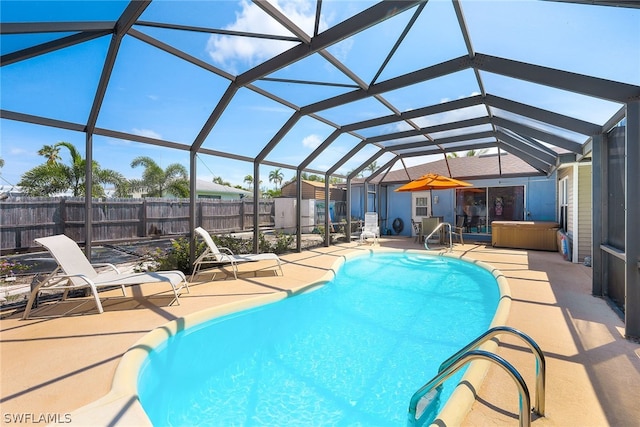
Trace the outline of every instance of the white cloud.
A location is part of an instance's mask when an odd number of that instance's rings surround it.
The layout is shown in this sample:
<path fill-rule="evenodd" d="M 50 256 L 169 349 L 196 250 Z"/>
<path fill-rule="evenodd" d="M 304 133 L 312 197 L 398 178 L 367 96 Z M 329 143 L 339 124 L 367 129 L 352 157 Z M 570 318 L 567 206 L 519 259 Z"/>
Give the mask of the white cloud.
<path fill-rule="evenodd" d="M 347 39 L 335 45 L 330 49 L 333 55 L 340 61 L 344 63 L 347 62 L 348 54 L 352 49 L 354 45 L 353 39 Z"/>
<path fill-rule="evenodd" d="M 320 136 L 315 134 L 311 134 L 303 139 L 302 142 L 303 146 L 309 148 L 314 149 L 318 147 L 321 143 L 322 142 Z"/>
<path fill-rule="evenodd" d="M 237 62 L 253 65 L 278 54 L 291 47 L 293 43 L 246 37 L 235 37 L 223 35 L 212 35 L 208 40 L 206 50 L 210 56 L 216 63 L 231 66 Z M 268 16 L 256 5 L 243 0 L 240 4 L 242 10 L 236 14 L 236 21 L 224 28 L 228 30 L 262 34 L 267 34 L 287 36 L 293 35 L 276 21 Z M 313 34 L 315 16 L 314 3 L 302 0 L 275 0 L 272 4 L 300 28 L 308 34 Z M 323 22 L 322 26 L 327 27 Z"/>
<path fill-rule="evenodd" d="M 152 130 L 148 129 L 141 129 L 135 128 L 131 131 L 136 135 L 143 136 L 145 137 L 157 139 L 162 139 L 161 135 L 158 133 Z"/>

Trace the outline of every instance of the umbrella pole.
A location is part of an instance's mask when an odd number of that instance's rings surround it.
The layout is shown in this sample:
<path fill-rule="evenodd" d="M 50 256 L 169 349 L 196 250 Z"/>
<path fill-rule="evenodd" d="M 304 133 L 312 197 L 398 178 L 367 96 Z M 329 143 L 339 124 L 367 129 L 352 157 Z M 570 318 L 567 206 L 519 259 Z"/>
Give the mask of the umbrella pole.
<path fill-rule="evenodd" d="M 433 190 L 431 188 L 430 193 L 430 197 L 431 201 L 430 206 L 430 217 L 433 217 L 433 193 L 432 195 Z"/>

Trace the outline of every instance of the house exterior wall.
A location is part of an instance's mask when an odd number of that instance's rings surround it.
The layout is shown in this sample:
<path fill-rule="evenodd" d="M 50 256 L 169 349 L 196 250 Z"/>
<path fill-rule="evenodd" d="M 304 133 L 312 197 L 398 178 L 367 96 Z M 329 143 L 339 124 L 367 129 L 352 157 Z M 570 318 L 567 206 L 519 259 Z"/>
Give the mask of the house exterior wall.
<path fill-rule="evenodd" d="M 220 192 L 197 191 L 197 198 L 206 198 L 222 200 L 239 200 L 242 198 L 239 194 Z"/>
<path fill-rule="evenodd" d="M 557 221 L 556 205 L 557 189 L 556 172 L 548 177 L 529 177 L 474 180 L 468 181 L 477 187 L 525 186 L 525 195 L 524 208 L 529 215 L 525 215 L 526 220 L 537 221 Z M 398 217 L 404 222 L 404 228 L 400 235 L 411 236 L 411 220 L 413 215 L 412 206 L 413 192 L 394 192 L 402 184 L 390 184 L 386 192 L 387 220 L 387 228 Z M 433 197 L 438 196 L 438 203 L 433 202 L 433 215 L 443 217 L 444 222 L 455 223 L 454 213 L 455 209 L 455 190 L 438 190 L 433 192 Z M 364 200 L 362 184 L 353 184 L 351 191 L 351 213 L 353 217 L 364 218 L 363 204 Z"/>
<path fill-rule="evenodd" d="M 592 256 L 592 168 L 590 163 L 578 166 L 578 196 L 577 200 L 578 206 L 578 219 L 577 248 L 578 250 L 576 262 L 584 262 L 585 256 Z"/>
<path fill-rule="evenodd" d="M 412 194 L 405 192 L 395 192 L 394 190 L 400 187 L 400 185 L 389 185 L 387 193 L 387 227 L 391 228 L 394 220 L 398 218 L 403 222 L 404 226 L 400 235 L 411 236 L 412 230 L 411 224 L 412 212 Z"/>
<path fill-rule="evenodd" d="M 556 200 L 557 191 L 556 172 L 548 177 L 537 176 L 533 177 L 501 178 L 493 179 L 473 180 L 467 181 L 478 187 L 525 186 L 525 191 L 524 198 L 525 220 L 536 221 L 557 221 Z M 453 221 L 453 215 L 451 220 L 447 220 L 447 215 L 444 221 Z M 433 214 L 437 214 L 437 206 Z M 451 209 L 453 209 L 454 198 Z"/>

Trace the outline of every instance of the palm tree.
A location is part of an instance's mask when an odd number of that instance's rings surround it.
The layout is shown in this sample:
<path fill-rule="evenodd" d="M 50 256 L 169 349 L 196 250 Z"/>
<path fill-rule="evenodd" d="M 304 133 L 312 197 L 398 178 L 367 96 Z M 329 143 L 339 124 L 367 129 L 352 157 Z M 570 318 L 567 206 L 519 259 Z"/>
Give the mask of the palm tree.
<path fill-rule="evenodd" d="M 224 181 L 222 177 L 214 177 L 213 180 L 213 182 L 218 184 L 226 186 L 231 187 L 231 183 L 227 181 Z"/>
<path fill-rule="evenodd" d="M 355 178 L 362 177 L 363 175 L 362 171 L 360 171 L 355 177 Z M 354 169 L 350 170 L 347 174 L 347 175 L 351 175 L 355 170 L 356 169 Z"/>
<path fill-rule="evenodd" d="M 39 155 L 43 156 L 47 159 L 47 163 L 50 164 L 55 163 L 61 160 L 60 154 L 60 147 L 59 143 L 54 145 L 44 145 L 38 152 Z"/>
<path fill-rule="evenodd" d="M 175 196 L 183 198 L 189 197 L 189 185 L 188 174 L 185 166 L 177 163 L 170 164 L 164 171 L 152 158 L 146 156 L 139 156 L 134 159 L 131 164 L 132 169 L 141 165 L 145 168 L 141 180 L 131 180 L 132 189 L 142 190 L 146 192 L 146 197 L 162 197 L 165 193 L 169 193 Z"/>
<path fill-rule="evenodd" d="M 4 167 L 4 159 L 0 158 L 0 168 Z"/>
<path fill-rule="evenodd" d="M 467 157 L 471 157 L 480 156 L 488 151 L 488 149 L 484 148 L 486 149 L 475 150 L 477 149 L 472 149 L 466 152 L 465 156 Z"/>
<path fill-rule="evenodd" d="M 22 187 L 26 195 L 33 196 L 46 196 L 71 189 L 73 196 L 84 196 L 86 187 L 86 161 L 74 145 L 64 141 L 51 146 L 46 145 L 38 152 L 48 158 L 46 163 L 35 167 L 24 173 L 18 185 Z M 92 161 L 92 175 L 93 179 L 92 192 L 92 197 L 104 197 L 105 193 L 102 184 L 110 183 L 119 186 L 127 181 L 120 173 L 113 170 L 102 169 L 97 162 Z M 60 146 L 69 149 L 70 159 L 70 165 L 63 164 L 54 159 L 59 157 Z"/>
<path fill-rule="evenodd" d="M 251 188 L 253 185 L 253 176 L 248 174 L 248 175 L 245 176 L 243 182 L 247 183 Z"/>
<path fill-rule="evenodd" d="M 282 185 L 281 184 L 284 177 L 283 172 L 282 174 L 281 168 L 276 168 L 278 169 L 272 170 L 269 174 L 269 181 L 274 183 L 275 185 L 276 183 L 276 189 L 278 188 L 278 184 Z"/>
<path fill-rule="evenodd" d="M 371 172 L 369 173 L 371 174 L 376 171 L 379 167 L 376 161 L 375 161 L 370 164 L 363 170 L 367 171 Z"/>
<path fill-rule="evenodd" d="M 487 149 L 482 149 L 478 150 L 472 149 L 465 153 L 464 157 L 473 157 L 480 156 L 484 154 L 489 150 Z M 457 152 L 454 152 L 447 154 L 447 158 L 458 158 L 459 154 Z"/>

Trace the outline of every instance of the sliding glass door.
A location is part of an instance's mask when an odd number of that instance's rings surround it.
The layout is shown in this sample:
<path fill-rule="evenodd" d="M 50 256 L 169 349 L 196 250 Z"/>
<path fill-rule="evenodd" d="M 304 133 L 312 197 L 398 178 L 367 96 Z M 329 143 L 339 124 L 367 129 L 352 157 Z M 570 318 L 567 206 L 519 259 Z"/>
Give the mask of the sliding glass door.
<path fill-rule="evenodd" d="M 524 186 L 507 186 L 505 187 L 477 187 L 460 189 L 456 190 L 456 223 L 463 226 L 466 233 L 476 233 L 491 234 L 491 221 L 524 221 Z"/>

